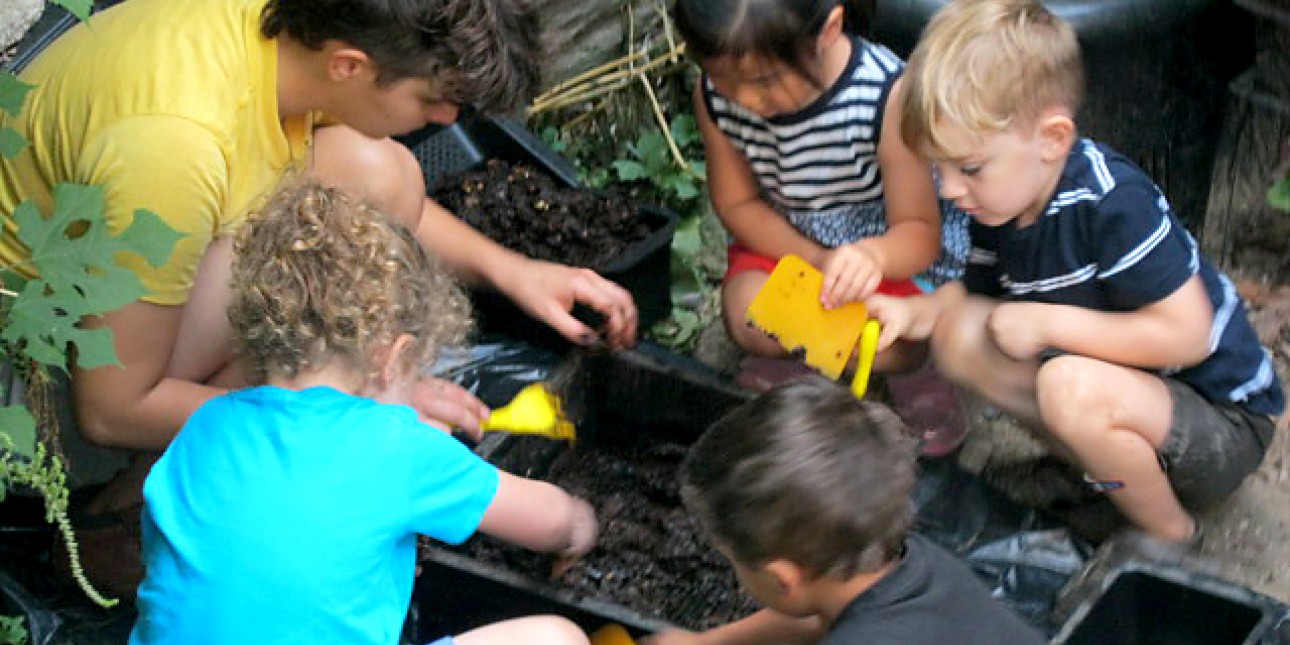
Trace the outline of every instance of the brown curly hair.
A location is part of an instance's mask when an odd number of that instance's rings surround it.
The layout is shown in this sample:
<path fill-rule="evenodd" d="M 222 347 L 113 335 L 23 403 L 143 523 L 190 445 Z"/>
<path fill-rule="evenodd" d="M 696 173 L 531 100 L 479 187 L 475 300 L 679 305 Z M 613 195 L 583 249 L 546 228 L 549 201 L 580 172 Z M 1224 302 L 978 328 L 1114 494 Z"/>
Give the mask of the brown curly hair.
<path fill-rule="evenodd" d="M 410 334 L 414 341 L 405 353 L 406 367 L 421 369 L 430 365 L 439 347 L 461 341 L 470 328 L 470 304 L 453 278 L 434 262 L 412 235 L 368 203 L 331 188 L 308 181 L 290 184 L 276 191 L 237 234 L 232 275 L 233 301 L 228 314 L 242 355 L 249 358 L 252 383 L 265 383 L 270 376 L 293 377 L 339 359 L 368 376 L 374 375 L 373 350 L 393 343 L 400 334 Z"/>
<path fill-rule="evenodd" d="M 379 84 L 407 78 L 433 79 L 448 99 L 460 104 L 470 104 L 483 111 L 504 113 L 524 105 L 536 91 L 540 80 L 538 62 L 543 57 L 535 8 L 529 0 L 269 0 L 261 16 L 261 34 L 270 39 L 285 33 L 312 50 L 320 50 L 328 39 L 345 42 L 367 53 L 376 62 Z"/>

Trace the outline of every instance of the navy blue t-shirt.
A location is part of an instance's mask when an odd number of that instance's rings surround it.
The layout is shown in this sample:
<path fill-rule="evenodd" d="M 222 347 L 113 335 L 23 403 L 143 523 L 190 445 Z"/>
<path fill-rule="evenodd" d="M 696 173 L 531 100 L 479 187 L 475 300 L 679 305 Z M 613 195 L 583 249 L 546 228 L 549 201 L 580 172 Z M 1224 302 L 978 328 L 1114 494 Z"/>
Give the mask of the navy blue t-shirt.
<path fill-rule="evenodd" d="M 1198 272 L 1214 308 L 1210 340 L 1211 355 L 1199 365 L 1180 370 L 1163 370 L 1158 373 L 1185 382 L 1213 403 L 1237 403 L 1258 414 L 1277 415 L 1284 409 L 1284 396 L 1268 352 L 1261 346 L 1247 318 L 1244 303 L 1228 278 L 1211 267 L 1198 251 L 1198 245 L 1174 215 L 1165 197 L 1141 169 L 1115 151 L 1085 138 L 1073 145 L 1055 193 L 1045 213 L 1032 225 L 1019 229 L 1014 222 L 991 228 L 974 221 L 970 225 L 971 248 L 963 281 L 969 292 L 1010 300 L 1072 305 L 1107 312 L 1131 312 L 1166 298 Z"/>

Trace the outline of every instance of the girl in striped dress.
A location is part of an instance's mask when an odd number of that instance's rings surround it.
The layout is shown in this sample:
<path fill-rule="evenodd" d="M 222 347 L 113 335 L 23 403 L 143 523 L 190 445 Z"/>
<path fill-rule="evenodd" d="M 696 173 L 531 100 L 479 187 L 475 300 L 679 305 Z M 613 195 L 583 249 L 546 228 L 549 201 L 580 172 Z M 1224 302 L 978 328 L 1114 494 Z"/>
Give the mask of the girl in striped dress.
<path fill-rule="evenodd" d="M 784 254 L 798 254 L 825 274 L 820 300 L 827 308 L 861 300 L 874 293 L 912 296 L 960 276 L 967 252 L 967 215 L 937 199 L 932 169 L 900 140 L 900 75 L 904 63 L 889 49 L 860 37 L 874 0 L 677 0 L 673 10 L 676 26 L 704 73 L 694 91 L 694 110 L 702 134 L 713 206 L 733 239 L 720 300 L 730 338 L 746 353 L 737 381 L 758 391 L 806 372 L 801 362 L 789 358 L 776 340 L 745 323 L 748 306 Z M 942 457 L 958 447 L 968 425 L 955 389 L 929 367 L 927 342 L 899 342 L 877 354 L 875 372 L 908 373 L 886 380 L 896 410 L 921 439 L 925 457 Z"/>
<path fill-rule="evenodd" d="M 774 339 L 746 324 L 744 313 L 781 256 L 796 253 L 825 274 L 820 300 L 827 308 L 861 300 L 875 293 L 913 295 L 959 276 L 967 250 L 966 215 L 937 200 L 931 166 L 906 147 L 899 134 L 902 61 L 884 46 L 860 38 L 864 0 L 677 0 L 673 10 L 676 26 L 703 72 L 694 94 L 696 116 L 705 146 L 710 191 L 715 211 L 733 239 L 723 289 L 723 315 L 731 339 L 748 355 L 779 358 L 787 353 Z M 877 357 L 875 370 L 900 372 L 919 368 L 927 357 L 925 343 L 898 343 Z"/>

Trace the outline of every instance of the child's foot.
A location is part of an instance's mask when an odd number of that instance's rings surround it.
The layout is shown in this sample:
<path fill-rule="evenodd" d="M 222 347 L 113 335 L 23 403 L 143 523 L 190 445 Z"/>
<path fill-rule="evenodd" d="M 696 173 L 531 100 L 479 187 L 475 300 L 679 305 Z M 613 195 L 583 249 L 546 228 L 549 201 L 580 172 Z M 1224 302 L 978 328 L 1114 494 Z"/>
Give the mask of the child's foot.
<path fill-rule="evenodd" d="M 758 393 L 767 391 L 779 384 L 816 374 L 816 372 L 796 358 L 772 358 L 757 356 L 745 356 L 740 363 L 740 369 L 735 378 L 737 384 L 744 388 Z"/>
<path fill-rule="evenodd" d="M 954 385 L 942 376 L 929 363 L 914 372 L 889 375 L 886 380 L 893 407 L 917 439 L 921 441 L 920 456 L 928 458 L 942 458 L 953 454 L 962 444 L 969 428 L 968 419 L 958 392 Z"/>

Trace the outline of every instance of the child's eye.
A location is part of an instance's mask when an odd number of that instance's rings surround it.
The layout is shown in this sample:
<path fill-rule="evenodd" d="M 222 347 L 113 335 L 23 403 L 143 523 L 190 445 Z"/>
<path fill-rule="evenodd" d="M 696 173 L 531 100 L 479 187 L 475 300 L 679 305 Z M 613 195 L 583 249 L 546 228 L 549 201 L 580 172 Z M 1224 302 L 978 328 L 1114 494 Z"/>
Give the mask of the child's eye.
<path fill-rule="evenodd" d="M 981 164 L 973 164 L 971 165 L 966 165 L 960 166 L 959 171 L 962 174 L 966 176 L 976 176 L 981 170 Z"/>

